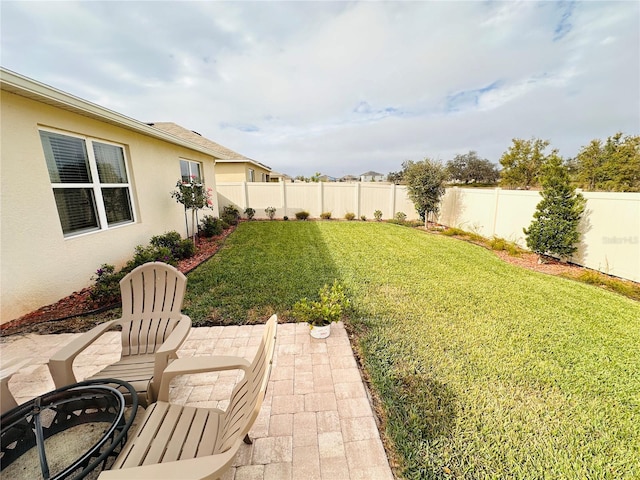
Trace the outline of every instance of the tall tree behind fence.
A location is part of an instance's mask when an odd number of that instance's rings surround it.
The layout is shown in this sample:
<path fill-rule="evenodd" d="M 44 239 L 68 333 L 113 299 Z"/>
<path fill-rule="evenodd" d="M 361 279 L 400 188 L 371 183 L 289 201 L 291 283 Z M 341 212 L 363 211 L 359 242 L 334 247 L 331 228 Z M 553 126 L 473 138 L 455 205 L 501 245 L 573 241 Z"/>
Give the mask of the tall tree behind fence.
<path fill-rule="evenodd" d="M 256 218 L 266 218 L 265 207 L 276 207 L 276 218 L 295 217 L 295 213 L 304 210 L 317 219 L 324 212 L 332 212 L 332 218 L 344 218 L 346 213 L 354 213 L 358 219 L 363 215 L 372 220 L 374 211 L 381 210 L 385 219 L 390 219 L 398 212 L 406 213 L 408 219 L 418 219 L 417 214 L 404 186 L 378 183 L 280 183 L 217 183 L 218 200 L 221 207 L 232 203 L 242 211 L 248 207 L 256 209 Z M 640 281 L 640 193 L 583 192 L 587 204 L 580 227 L 581 240 L 572 262 L 623 278 Z M 460 188 L 448 188 L 442 200 L 439 223 L 475 232 L 486 237 L 499 236 L 525 246 L 524 229 L 530 224 L 537 204 L 541 198 L 538 191 Z"/>

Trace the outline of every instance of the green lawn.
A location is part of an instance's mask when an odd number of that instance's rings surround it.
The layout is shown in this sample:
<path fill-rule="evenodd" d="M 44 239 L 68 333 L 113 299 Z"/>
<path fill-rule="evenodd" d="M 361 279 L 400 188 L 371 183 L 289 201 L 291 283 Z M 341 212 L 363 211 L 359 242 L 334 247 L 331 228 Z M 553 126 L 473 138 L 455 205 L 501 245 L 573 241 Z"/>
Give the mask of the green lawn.
<path fill-rule="evenodd" d="M 346 287 L 356 310 L 349 323 L 357 335 L 357 345 L 384 412 L 386 436 L 395 451 L 402 477 L 414 479 L 445 478 L 556 478 L 561 479 L 640 478 L 640 304 L 589 285 L 527 271 L 504 263 L 486 249 L 457 240 L 391 224 L 370 222 L 273 222 L 242 223 L 214 258 L 190 274 L 185 309 L 195 323 L 212 318 L 232 323 L 263 320 L 273 311 L 286 320 L 295 301 L 304 296 L 314 296 L 322 285 L 338 278 Z"/>

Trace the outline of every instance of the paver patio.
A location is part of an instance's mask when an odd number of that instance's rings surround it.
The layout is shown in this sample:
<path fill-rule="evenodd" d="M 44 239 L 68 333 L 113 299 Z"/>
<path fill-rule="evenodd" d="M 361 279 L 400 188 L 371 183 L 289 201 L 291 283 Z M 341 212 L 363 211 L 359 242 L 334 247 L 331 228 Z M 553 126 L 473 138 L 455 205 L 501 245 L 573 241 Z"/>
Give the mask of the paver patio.
<path fill-rule="evenodd" d="M 320 340 L 311 338 L 306 324 L 279 324 L 274 364 L 264 403 L 250 434 L 254 445 L 243 445 L 230 471 L 223 480 L 299 479 L 346 480 L 394 480 L 380 437 L 373 412 L 343 324 L 332 324 L 330 337 Z M 3 337 L 0 347 L 2 361 L 17 357 L 32 359 L 10 381 L 9 386 L 17 401 L 21 403 L 55 388 L 46 365 L 48 357 L 78 334 L 40 335 Z M 261 338 L 264 325 L 194 328 L 178 353 L 180 357 L 199 355 L 236 355 L 252 359 Z M 197 406 L 226 407 L 230 393 L 239 376 L 239 372 L 222 372 L 179 377 L 172 383 L 171 401 Z M 119 333 L 111 331 L 82 353 L 74 364 L 78 380 L 90 375 L 119 358 Z"/>

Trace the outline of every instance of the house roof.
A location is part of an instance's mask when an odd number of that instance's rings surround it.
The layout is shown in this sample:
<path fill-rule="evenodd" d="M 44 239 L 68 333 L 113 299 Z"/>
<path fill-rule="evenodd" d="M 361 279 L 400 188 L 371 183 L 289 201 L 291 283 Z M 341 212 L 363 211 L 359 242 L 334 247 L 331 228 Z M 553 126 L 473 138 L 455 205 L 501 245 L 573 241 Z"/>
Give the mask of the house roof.
<path fill-rule="evenodd" d="M 271 168 L 263 164 L 238 153 L 213 141 L 208 139 L 195 131 L 189 130 L 173 122 L 155 122 L 147 124 L 153 127 L 175 136 L 202 146 L 214 152 L 220 163 L 231 162 L 243 162 L 252 163 L 267 170 L 271 170 Z"/>
<path fill-rule="evenodd" d="M 220 153 L 218 150 L 214 150 L 190 139 L 174 135 L 134 119 L 87 101 L 83 99 L 36 81 L 0 66 L 0 89 L 32 100 L 112 125 L 129 130 L 203 153 L 217 159 Z"/>
<path fill-rule="evenodd" d="M 105 108 L 44 84 L 1 67 L 0 68 L 0 89 L 4 91 L 81 115 L 164 141 L 191 149 L 208 155 L 217 158 L 216 152 L 197 143 L 172 135 L 114 111 Z"/>
<path fill-rule="evenodd" d="M 373 171 L 369 171 L 360 175 L 361 176 L 385 176 L 381 173 L 380 173 Z"/>

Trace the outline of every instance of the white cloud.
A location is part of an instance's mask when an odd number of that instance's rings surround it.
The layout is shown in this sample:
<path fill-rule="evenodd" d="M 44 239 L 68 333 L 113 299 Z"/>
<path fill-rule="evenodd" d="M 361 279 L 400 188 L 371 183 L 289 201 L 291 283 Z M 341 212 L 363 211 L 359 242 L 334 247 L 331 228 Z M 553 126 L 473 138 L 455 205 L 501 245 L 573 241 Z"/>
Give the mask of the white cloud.
<path fill-rule="evenodd" d="M 320 171 L 335 176 L 372 170 L 386 172 L 399 169 L 402 161 L 429 156 L 445 160 L 471 149 L 496 162 L 513 137 L 539 136 L 548 139 L 567 157 L 594 138 L 603 138 L 620 130 L 633 134 L 640 133 L 640 6 L 635 2 L 143 2 L 3 2 L 1 33 L 3 66 L 142 121 L 174 121 L 280 171 L 296 175 Z"/>

